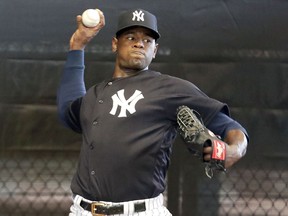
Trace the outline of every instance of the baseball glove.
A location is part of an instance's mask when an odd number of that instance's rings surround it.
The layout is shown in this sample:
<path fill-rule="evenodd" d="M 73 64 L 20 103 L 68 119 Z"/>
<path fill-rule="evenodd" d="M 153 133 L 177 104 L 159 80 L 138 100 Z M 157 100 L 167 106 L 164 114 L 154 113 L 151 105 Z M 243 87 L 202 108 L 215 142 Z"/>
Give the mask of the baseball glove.
<path fill-rule="evenodd" d="M 208 177 L 212 179 L 214 170 L 222 171 L 226 171 L 225 167 L 226 151 L 226 143 L 220 139 L 212 132 L 205 127 L 202 121 L 200 114 L 186 106 L 180 106 L 177 110 L 177 115 L 178 131 L 182 138 L 186 144 L 190 152 L 194 155 L 201 158 L 205 164 L 205 172 Z M 203 147 L 210 146 L 212 147 L 211 160 L 209 161 L 204 161 Z"/>

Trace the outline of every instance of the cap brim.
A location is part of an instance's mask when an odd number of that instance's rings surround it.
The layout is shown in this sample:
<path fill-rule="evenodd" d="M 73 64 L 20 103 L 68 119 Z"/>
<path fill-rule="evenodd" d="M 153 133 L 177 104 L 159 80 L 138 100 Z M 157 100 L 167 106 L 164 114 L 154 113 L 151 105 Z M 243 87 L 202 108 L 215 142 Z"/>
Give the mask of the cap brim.
<path fill-rule="evenodd" d="M 158 39 L 162 36 L 158 33 L 160 32 L 157 32 L 152 29 L 150 29 L 150 28 L 143 25 L 131 25 L 124 27 L 120 29 L 116 32 L 116 36 L 118 37 L 119 36 L 124 32 L 132 28 L 139 27 L 143 27 L 151 31 L 151 35 L 152 35 L 154 39 Z"/>

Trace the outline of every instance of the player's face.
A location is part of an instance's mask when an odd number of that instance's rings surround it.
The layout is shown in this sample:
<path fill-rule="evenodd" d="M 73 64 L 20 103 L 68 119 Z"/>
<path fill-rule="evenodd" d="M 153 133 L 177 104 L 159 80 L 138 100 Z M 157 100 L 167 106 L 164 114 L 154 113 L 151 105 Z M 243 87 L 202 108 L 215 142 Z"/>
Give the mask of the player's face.
<path fill-rule="evenodd" d="M 124 32 L 117 38 L 113 38 L 112 47 L 113 51 L 117 53 L 116 63 L 118 67 L 124 70 L 126 69 L 131 70 L 142 70 L 148 67 L 155 56 L 157 51 L 158 44 L 156 44 L 155 40 L 152 35 L 150 30 L 142 27 L 135 27 L 128 30 Z"/>

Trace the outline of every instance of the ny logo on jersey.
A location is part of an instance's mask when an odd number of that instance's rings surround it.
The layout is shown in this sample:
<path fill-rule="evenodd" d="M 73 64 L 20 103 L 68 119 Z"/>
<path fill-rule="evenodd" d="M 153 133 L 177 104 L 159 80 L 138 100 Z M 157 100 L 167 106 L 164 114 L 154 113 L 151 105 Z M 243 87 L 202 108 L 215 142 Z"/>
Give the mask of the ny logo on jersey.
<path fill-rule="evenodd" d="M 141 10 L 139 11 L 138 12 L 137 10 L 133 12 L 133 16 L 132 20 L 135 21 L 137 18 L 137 21 L 144 21 L 144 14 Z"/>
<path fill-rule="evenodd" d="M 137 90 L 136 89 L 134 93 L 127 101 L 124 95 L 124 89 L 123 89 L 121 90 L 120 90 L 115 94 L 111 97 L 113 101 L 113 106 L 110 112 L 111 115 L 115 115 L 117 110 L 120 105 L 121 109 L 120 112 L 118 116 L 119 117 L 127 117 L 126 112 L 127 111 L 131 114 L 135 113 L 136 111 L 135 106 L 136 104 L 139 100 L 144 98 L 144 97 L 141 91 Z"/>

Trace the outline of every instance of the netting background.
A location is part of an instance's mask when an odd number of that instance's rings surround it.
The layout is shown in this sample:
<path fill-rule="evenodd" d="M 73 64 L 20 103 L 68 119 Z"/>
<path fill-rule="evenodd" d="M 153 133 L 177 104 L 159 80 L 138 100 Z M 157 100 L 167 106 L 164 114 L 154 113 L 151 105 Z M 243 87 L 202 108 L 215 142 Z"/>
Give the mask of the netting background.
<path fill-rule="evenodd" d="M 257 158 L 261 161 L 268 161 L 265 165 L 261 162 L 251 165 L 239 166 L 225 174 L 218 174 L 212 179 L 208 179 L 204 174 L 203 168 L 195 159 L 191 158 L 183 152 L 182 156 L 187 157 L 186 161 L 194 162 L 194 166 L 187 166 L 180 170 L 178 185 L 174 185 L 174 188 L 178 188 L 179 195 L 170 199 L 167 203 L 176 202 L 173 204 L 169 205 L 174 215 L 219 215 L 223 216 L 240 215 L 287 215 L 288 211 L 288 186 L 287 180 L 288 174 L 286 162 L 282 160 L 278 161 L 265 158 Z M 70 182 L 75 171 L 78 155 L 77 151 L 64 152 L 54 151 L 11 151 L 1 155 L 0 168 L 0 189 L 0 216 L 7 216 L 24 215 L 35 216 L 41 215 L 46 216 L 57 216 L 68 215 L 71 202 Z M 169 187 L 165 196 L 169 198 Z M 173 209 L 174 204 L 177 204 L 177 208 Z M 198 175 L 194 174 L 197 169 Z M 196 177 L 191 176 L 192 172 Z M 187 185 L 187 180 L 191 183 Z M 171 188 L 174 184 L 169 184 Z"/>
<path fill-rule="evenodd" d="M 1 158 L 0 172 L 1 180 L 1 186 L 0 203 L 1 207 L 0 212 L 0 216 L 17 215 L 64 215 L 68 215 L 71 202 L 70 182 L 76 167 L 77 157 L 77 152 L 66 152 L 32 151 L 27 151 L 23 152 L 6 152 Z"/>

